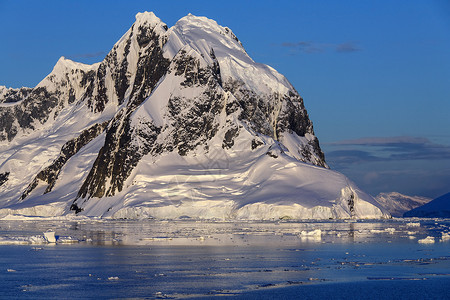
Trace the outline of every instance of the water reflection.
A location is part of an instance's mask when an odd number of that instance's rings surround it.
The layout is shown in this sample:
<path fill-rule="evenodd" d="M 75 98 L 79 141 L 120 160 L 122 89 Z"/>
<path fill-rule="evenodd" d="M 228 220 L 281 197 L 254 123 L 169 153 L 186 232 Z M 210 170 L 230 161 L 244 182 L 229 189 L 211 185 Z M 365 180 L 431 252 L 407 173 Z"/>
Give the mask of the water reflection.
<path fill-rule="evenodd" d="M 416 243 L 420 239 L 430 236 L 438 241 L 442 240 L 442 235 L 450 231 L 449 220 L 427 220 L 415 221 L 399 219 L 394 220 L 366 221 L 345 220 L 340 221 L 294 222 L 241 222 L 237 223 L 225 222 L 171 221 L 141 220 L 142 221 L 87 220 L 83 219 L 79 221 L 44 220 L 38 221 L 34 220 L 0 221 L 0 244 L 8 244 L 8 242 L 20 241 L 26 243 L 28 237 L 31 243 L 39 243 L 38 236 L 50 229 L 61 237 L 69 237 L 82 243 L 94 245 L 174 245 L 231 246 L 235 245 L 244 246 L 256 245 L 273 246 L 282 245 L 291 246 L 321 243 L 368 243 L 396 241 Z"/>
<path fill-rule="evenodd" d="M 441 278 L 450 278 L 450 241 L 441 238 L 450 228 L 449 220 L 399 220 L 385 221 L 256 222 L 229 223 L 225 222 L 169 221 L 144 220 L 140 221 L 84 220 L 75 221 L 45 220 L 0 221 L 0 264 L 8 271 L 0 272 L 0 298 L 38 298 L 42 297 L 79 298 L 101 297 L 105 298 L 126 297 L 172 298 L 212 295 L 230 295 L 276 287 L 303 286 L 342 282 L 395 280 L 399 281 Z M 79 241 L 75 244 L 57 243 L 51 247 L 38 239 L 49 228 L 62 238 L 67 237 Z M 417 241 L 428 236 L 434 237 L 437 243 L 429 245 L 421 244 Z M 10 244 L 25 244 L 19 247 Z"/>

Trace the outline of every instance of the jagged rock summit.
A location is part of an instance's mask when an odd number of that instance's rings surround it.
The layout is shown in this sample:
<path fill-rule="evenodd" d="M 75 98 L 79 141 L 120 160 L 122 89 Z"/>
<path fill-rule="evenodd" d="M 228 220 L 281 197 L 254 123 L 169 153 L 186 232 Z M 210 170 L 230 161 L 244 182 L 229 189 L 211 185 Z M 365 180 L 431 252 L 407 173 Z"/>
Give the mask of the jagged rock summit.
<path fill-rule="evenodd" d="M 61 57 L 51 73 L 34 88 L 9 89 L 0 86 L 0 217 L 11 214 L 50 216 L 77 214 L 88 216 L 120 218 L 143 218 L 266 219 L 376 218 L 389 216 L 373 198 L 361 191 L 342 174 L 328 169 L 302 99 L 286 78 L 270 67 L 253 61 L 230 29 L 204 17 L 186 16 L 170 28 L 152 13 L 146 12 L 136 14 L 136 21 L 100 63 L 88 66 Z"/>

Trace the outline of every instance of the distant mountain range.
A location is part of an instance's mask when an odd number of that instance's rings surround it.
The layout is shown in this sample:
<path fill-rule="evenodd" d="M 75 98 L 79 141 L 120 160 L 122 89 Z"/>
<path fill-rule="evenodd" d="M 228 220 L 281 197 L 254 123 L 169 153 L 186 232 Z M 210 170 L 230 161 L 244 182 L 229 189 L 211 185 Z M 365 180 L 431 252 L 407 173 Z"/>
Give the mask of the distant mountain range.
<path fill-rule="evenodd" d="M 403 217 L 416 217 L 439 218 L 450 218 L 450 193 L 441 196 L 421 206 L 404 213 Z"/>
<path fill-rule="evenodd" d="M 136 21 L 112 48 L 103 61 L 93 65 L 87 65 L 60 58 L 52 72 L 35 87 L 15 89 L 0 86 L 0 217 L 10 214 L 53 216 L 73 214 L 98 217 L 131 218 L 266 219 L 380 218 L 389 216 L 382 206 L 343 175 L 329 169 L 301 97 L 285 77 L 269 66 L 254 62 L 230 29 L 204 17 L 186 16 L 170 28 L 151 12 L 136 14 Z"/>
<path fill-rule="evenodd" d="M 433 200 L 430 198 L 418 196 L 409 196 L 396 192 L 392 192 L 388 193 L 381 193 L 374 198 L 394 217 L 402 217 L 404 213 L 410 210 L 423 205 Z"/>

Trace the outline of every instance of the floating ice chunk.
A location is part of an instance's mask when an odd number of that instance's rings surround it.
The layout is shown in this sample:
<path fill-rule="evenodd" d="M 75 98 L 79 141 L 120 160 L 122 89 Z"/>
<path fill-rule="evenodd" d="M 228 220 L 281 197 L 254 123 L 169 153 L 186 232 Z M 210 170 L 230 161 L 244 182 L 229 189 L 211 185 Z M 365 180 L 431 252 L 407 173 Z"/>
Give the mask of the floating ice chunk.
<path fill-rule="evenodd" d="M 395 228 L 386 228 L 385 231 L 391 234 L 394 234 L 396 230 Z"/>
<path fill-rule="evenodd" d="M 442 241 L 446 241 L 450 240 L 450 233 L 446 232 L 448 233 L 442 232 L 441 235 L 442 233 L 441 239 Z"/>
<path fill-rule="evenodd" d="M 112 281 L 115 280 L 119 280 L 119 277 L 115 276 L 116 277 L 108 277 L 108 280 Z"/>
<path fill-rule="evenodd" d="M 430 244 L 435 243 L 435 238 L 431 236 L 427 236 L 427 237 L 423 239 L 419 239 L 418 242 L 418 243 L 425 244 Z"/>
<path fill-rule="evenodd" d="M 309 231 L 301 231 L 300 236 L 301 239 L 305 239 L 312 240 L 319 242 L 321 241 L 322 231 L 319 229 L 315 229 L 317 230 Z"/>
<path fill-rule="evenodd" d="M 406 224 L 406 226 L 411 227 L 420 227 L 420 222 L 410 222 Z"/>
<path fill-rule="evenodd" d="M 48 231 L 44 232 L 44 239 L 49 243 L 56 243 L 56 241 L 55 232 L 53 231 Z"/>
<path fill-rule="evenodd" d="M 38 236 L 32 236 L 28 238 L 29 243 L 32 244 L 42 244 L 46 242 L 45 236 L 44 238 L 40 235 L 36 235 Z"/>
<path fill-rule="evenodd" d="M 16 272 L 16 270 L 12 269 L 7 269 L 7 272 Z"/>
<path fill-rule="evenodd" d="M 302 236 L 317 237 L 321 237 L 322 233 L 321 229 L 315 229 L 317 230 L 309 231 L 301 231 L 300 235 Z"/>
<path fill-rule="evenodd" d="M 407 231 L 406 234 L 407 234 L 409 239 L 414 239 L 417 237 L 413 236 L 418 232 L 412 231 Z"/>
<path fill-rule="evenodd" d="M 69 236 L 65 236 L 67 237 L 62 237 L 58 238 L 58 243 L 64 243 L 68 244 L 73 243 L 78 243 L 79 241 L 79 240 Z"/>
<path fill-rule="evenodd" d="M 20 245 L 37 244 L 41 244 L 45 242 L 44 238 L 41 236 L 33 236 L 31 237 L 0 237 L 0 245 Z"/>

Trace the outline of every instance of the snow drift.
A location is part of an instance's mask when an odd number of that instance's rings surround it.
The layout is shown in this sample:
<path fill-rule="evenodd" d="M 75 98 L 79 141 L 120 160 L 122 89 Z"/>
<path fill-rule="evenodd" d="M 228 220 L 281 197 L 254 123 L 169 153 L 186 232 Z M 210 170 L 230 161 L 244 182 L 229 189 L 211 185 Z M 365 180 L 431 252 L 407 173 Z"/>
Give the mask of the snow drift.
<path fill-rule="evenodd" d="M 115 45 L 102 62 L 92 65 L 85 65 L 61 58 L 48 76 L 34 88 L 10 89 L 0 88 L 0 216 L 14 213 L 47 216 L 74 214 L 99 217 L 124 218 L 284 219 L 370 218 L 388 217 L 386 211 L 370 196 L 360 190 L 342 174 L 329 170 L 302 99 L 286 78 L 270 67 L 253 61 L 230 29 L 204 17 L 186 16 L 170 28 L 152 13 L 145 12 L 136 14 L 136 21 Z"/>

